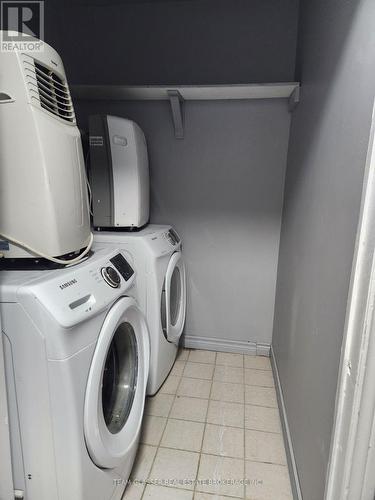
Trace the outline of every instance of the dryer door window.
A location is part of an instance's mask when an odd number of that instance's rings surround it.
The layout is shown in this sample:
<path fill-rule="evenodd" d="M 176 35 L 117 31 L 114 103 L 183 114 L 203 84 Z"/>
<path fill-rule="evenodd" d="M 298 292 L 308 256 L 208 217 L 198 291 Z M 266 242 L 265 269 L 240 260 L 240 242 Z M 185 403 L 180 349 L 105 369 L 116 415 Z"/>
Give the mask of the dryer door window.
<path fill-rule="evenodd" d="M 113 434 L 118 433 L 123 427 L 127 420 L 131 410 L 136 390 L 138 369 L 138 360 L 137 343 L 134 330 L 130 323 L 121 323 L 117 328 L 109 348 L 104 367 L 102 385 L 102 406 L 104 419 L 109 430 Z"/>
<path fill-rule="evenodd" d="M 175 267 L 171 278 L 170 287 L 170 317 L 171 325 L 175 326 L 178 320 L 179 314 L 182 307 L 181 301 L 182 287 L 181 278 L 181 274 L 179 268 Z"/>
<path fill-rule="evenodd" d="M 167 268 L 161 300 L 161 318 L 164 334 L 168 341 L 177 344 L 182 333 L 185 321 L 186 307 L 186 283 L 185 268 L 181 252 L 177 252 L 172 255 Z"/>

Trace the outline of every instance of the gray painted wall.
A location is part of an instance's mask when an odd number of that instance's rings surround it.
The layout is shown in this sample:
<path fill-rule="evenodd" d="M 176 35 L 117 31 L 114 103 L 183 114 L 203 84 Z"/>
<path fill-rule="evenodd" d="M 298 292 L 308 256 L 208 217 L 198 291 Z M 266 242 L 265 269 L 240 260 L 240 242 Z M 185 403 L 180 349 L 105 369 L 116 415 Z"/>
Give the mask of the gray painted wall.
<path fill-rule="evenodd" d="M 282 197 L 290 119 L 286 102 L 282 100 L 266 101 L 246 101 L 186 102 L 185 107 L 185 140 L 175 140 L 168 102 L 119 102 L 95 103 L 81 102 L 76 105 L 81 124 L 85 126 L 88 112 L 106 112 L 134 119 L 144 130 L 148 143 L 151 173 L 151 221 L 157 223 L 172 223 L 183 237 L 188 274 L 188 307 L 185 334 L 225 339 L 271 343 L 272 326 L 282 205 Z"/>
<path fill-rule="evenodd" d="M 66 67 L 70 83 L 127 84 L 205 84 L 266 82 L 293 80 L 294 72 L 297 31 L 298 0 L 202 0 L 172 1 L 64 0 L 49 0 L 45 2 L 46 16 L 46 40 L 60 52 Z"/>
<path fill-rule="evenodd" d="M 303 81 L 301 103 L 293 115 L 288 161 L 279 263 L 273 343 L 281 380 L 304 500 L 322 500 L 330 445 L 338 370 L 349 282 L 359 211 L 364 168 L 375 88 L 375 2 L 371 0 L 348 2 L 340 0 L 303 0 L 301 8 L 300 43 L 298 57 L 298 76 Z"/>
<path fill-rule="evenodd" d="M 290 119 L 285 102 L 256 102 L 186 103 L 186 139 L 176 142 L 173 133 L 168 103 L 81 103 L 76 108 L 82 124 L 89 112 L 108 112 L 133 118 L 142 126 L 148 139 L 151 162 L 151 221 L 173 223 L 183 235 L 189 272 L 189 305 L 186 333 L 191 335 L 270 343 L 271 338 L 283 184 Z M 61 2 L 50 0 L 46 4 L 46 39 L 61 53 L 70 83 L 143 84 L 181 83 L 186 84 L 260 82 L 293 80 L 297 35 L 298 0 L 211 0 L 165 1 L 72 0 Z"/>

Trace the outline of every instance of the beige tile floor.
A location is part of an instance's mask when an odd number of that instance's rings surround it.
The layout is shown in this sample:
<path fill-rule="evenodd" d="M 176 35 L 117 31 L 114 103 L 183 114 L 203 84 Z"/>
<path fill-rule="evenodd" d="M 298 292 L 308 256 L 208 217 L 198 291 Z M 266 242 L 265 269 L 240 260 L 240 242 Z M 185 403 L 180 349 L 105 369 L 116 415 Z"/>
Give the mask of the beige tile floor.
<path fill-rule="evenodd" d="M 131 476 L 134 482 L 127 487 L 123 500 L 223 500 L 233 498 L 256 500 L 292 500 L 289 477 L 273 378 L 269 359 L 264 357 L 196 350 L 182 349 L 169 376 L 157 394 L 147 400 L 140 446 Z"/>

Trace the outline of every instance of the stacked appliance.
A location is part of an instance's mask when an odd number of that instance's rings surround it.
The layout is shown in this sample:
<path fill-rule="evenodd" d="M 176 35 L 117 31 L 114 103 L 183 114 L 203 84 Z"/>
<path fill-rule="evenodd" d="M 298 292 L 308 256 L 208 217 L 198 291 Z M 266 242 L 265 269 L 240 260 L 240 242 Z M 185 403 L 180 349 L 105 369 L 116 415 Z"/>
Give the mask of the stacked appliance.
<path fill-rule="evenodd" d="M 10 431 L 11 457 L 15 497 L 30 500 L 120 500 L 135 457 L 143 413 L 149 365 L 149 335 L 146 321 L 137 303 L 135 260 L 131 253 L 113 247 L 90 253 L 93 236 L 90 229 L 89 210 L 81 141 L 62 61 L 52 48 L 45 44 L 43 52 L 17 51 L 0 53 L 0 232 L 1 272 L 0 299 Z"/>
<path fill-rule="evenodd" d="M 135 275 L 130 254 L 111 248 L 111 250 L 98 251 L 83 263 L 63 269 L 46 271 L 3 271 L 0 292 L 0 302 L 3 331 L 12 456 L 13 482 L 20 498 L 31 500 L 120 500 L 136 454 L 143 412 L 149 361 L 149 337 L 146 321 L 137 304 L 134 285 Z"/>
<path fill-rule="evenodd" d="M 94 236 L 94 248 L 117 247 L 131 252 L 135 260 L 135 266 L 138 271 L 137 282 L 137 292 L 139 304 L 147 319 L 150 336 L 150 370 L 147 390 L 147 394 L 152 395 L 156 393 L 164 381 L 171 369 L 176 358 L 179 342 L 184 327 L 186 308 L 186 283 L 185 268 L 182 255 L 181 241 L 175 230 L 169 226 L 150 225 L 136 233 L 122 233 L 106 231 L 97 232 Z"/>
<path fill-rule="evenodd" d="M 149 181 L 147 147 L 143 133 L 136 123 L 126 119 L 107 115 L 96 115 L 89 118 L 90 168 L 90 182 L 92 189 L 93 222 L 97 230 L 94 234 L 94 248 L 115 246 L 121 249 L 129 250 L 134 256 L 138 273 L 137 285 L 140 305 L 146 316 L 150 334 L 150 372 L 147 393 L 151 395 L 155 394 L 162 384 L 174 364 L 180 339 L 184 326 L 186 310 L 186 279 L 181 240 L 176 231 L 170 226 L 147 225 L 149 217 Z"/>
<path fill-rule="evenodd" d="M 56 51 L 44 43 L 44 50 L 40 52 L 29 52 L 16 50 L 9 52 L 0 52 L 1 83 L 0 96 L 0 169 L 1 174 L 0 191 L 0 247 L 3 257 L 0 261 L 2 267 L 16 266 L 29 264 L 37 258 L 39 266 L 41 257 L 58 264 L 78 261 L 83 255 L 78 255 L 82 249 L 87 255 L 92 240 L 89 215 L 85 173 L 80 134 L 76 124 L 75 114 L 62 61 Z"/>

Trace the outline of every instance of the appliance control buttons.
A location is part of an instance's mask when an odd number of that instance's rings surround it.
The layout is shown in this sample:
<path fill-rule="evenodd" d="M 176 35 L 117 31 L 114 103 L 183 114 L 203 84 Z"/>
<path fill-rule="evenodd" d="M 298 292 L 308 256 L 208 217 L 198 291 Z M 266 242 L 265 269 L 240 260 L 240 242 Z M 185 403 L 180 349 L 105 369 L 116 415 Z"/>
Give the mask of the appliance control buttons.
<path fill-rule="evenodd" d="M 176 231 L 172 228 L 169 231 L 170 235 L 172 236 L 174 241 L 175 241 L 175 245 L 176 244 L 180 243 L 180 239 Z"/>
<path fill-rule="evenodd" d="M 118 288 L 120 285 L 121 280 L 120 276 L 116 270 L 112 267 L 110 267 L 112 266 L 102 267 L 101 272 L 102 276 L 106 283 L 110 286 L 114 288 Z"/>
<path fill-rule="evenodd" d="M 172 232 L 170 231 L 167 233 L 166 234 L 167 238 L 172 245 L 174 246 L 176 245 L 176 241 Z"/>

